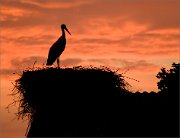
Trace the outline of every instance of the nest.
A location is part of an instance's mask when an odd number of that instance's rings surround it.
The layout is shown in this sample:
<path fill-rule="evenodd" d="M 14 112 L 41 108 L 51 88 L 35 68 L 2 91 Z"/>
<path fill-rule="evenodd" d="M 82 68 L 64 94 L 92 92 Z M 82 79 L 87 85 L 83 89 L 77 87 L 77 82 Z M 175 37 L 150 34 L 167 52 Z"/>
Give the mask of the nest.
<path fill-rule="evenodd" d="M 119 94 L 120 91 L 122 93 L 127 91 L 129 84 L 125 82 L 124 78 L 121 74 L 117 74 L 117 72 L 113 71 L 106 67 L 96 68 L 98 67 L 91 67 L 87 68 L 79 66 L 78 67 L 68 68 L 56 69 L 58 68 L 38 68 L 33 70 L 29 69 L 24 71 L 23 72 L 21 77 L 15 81 L 15 87 L 13 95 L 18 97 L 15 102 L 19 102 L 18 113 L 17 112 L 18 119 L 28 117 L 31 121 L 33 118 L 34 112 L 39 108 L 47 107 L 51 106 L 53 107 L 57 107 L 59 103 L 57 102 L 63 97 L 75 98 L 77 99 L 83 96 L 87 98 L 88 97 L 107 97 Z"/>

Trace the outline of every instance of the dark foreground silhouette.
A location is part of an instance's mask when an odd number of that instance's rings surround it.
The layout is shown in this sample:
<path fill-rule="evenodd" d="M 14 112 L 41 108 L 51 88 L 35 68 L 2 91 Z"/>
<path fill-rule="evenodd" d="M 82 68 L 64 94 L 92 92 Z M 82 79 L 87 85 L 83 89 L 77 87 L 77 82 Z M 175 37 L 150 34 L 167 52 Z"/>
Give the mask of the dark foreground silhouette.
<path fill-rule="evenodd" d="M 28 137 L 40 137 L 81 136 L 85 137 L 90 136 L 129 136 L 159 136 L 164 137 L 166 136 L 171 137 L 179 135 L 179 111 L 177 98 L 170 96 L 166 93 L 161 92 L 157 93 L 132 93 L 126 90 L 127 85 L 122 76 L 115 73 L 107 69 L 88 68 L 90 69 L 78 67 L 80 68 L 74 68 L 58 69 L 54 68 L 42 69 L 31 71 L 26 70 L 18 81 L 17 79 L 16 87 L 21 95 L 22 100 L 20 101 L 19 116 L 22 117 L 29 114 L 31 119 L 31 125 L 28 133 Z"/>

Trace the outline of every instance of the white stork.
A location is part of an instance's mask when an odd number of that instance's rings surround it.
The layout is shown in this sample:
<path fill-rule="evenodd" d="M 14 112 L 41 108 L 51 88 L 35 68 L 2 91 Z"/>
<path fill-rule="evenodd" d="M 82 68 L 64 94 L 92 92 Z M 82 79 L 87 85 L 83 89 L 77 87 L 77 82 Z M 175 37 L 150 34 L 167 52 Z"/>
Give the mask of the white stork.
<path fill-rule="evenodd" d="M 62 36 L 52 45 L 49 51 L 47 62 L 47 64 L 45 65 L 50 66 L 57 60 L 58 69 L 60 66 L 59 64 L 60 60 L 59 62 L 59 57 L 62 53 L 64 50 L 66 45 L 65 30 L 71 35 L 71 34 L 66 27 L 65 23 L 64 25 L 63 23 L 61 26 L 62 34 Z"/>

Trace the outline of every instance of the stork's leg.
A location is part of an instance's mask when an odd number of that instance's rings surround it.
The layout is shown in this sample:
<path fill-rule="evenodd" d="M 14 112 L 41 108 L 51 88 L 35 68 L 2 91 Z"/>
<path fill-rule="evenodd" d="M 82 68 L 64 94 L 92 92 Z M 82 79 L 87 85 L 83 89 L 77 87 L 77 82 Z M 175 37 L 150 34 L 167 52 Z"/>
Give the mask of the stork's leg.
<path fill-rule="evenodd" d="M 60 67 L 60 62 L 58 57 L 57 59 L 57 65 L 59 69 Z"/>

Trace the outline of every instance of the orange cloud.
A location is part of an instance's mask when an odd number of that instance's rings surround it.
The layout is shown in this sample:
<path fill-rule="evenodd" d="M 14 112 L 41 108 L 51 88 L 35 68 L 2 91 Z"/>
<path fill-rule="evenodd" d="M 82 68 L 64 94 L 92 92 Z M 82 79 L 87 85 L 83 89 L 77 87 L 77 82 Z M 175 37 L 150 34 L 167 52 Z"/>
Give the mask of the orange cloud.
<path fill-rule="evenodd" d="M 66 8 L 70 8 L 85 5 L 83 4 L 92 3 L 89 1 L 90 2 L 82 0 L 74 1 L 76 0 L 61 1 L 53 0 L 49 1 L 39 0 L 27 0 L 29 1 L 25 0 L 21 0 L 22 4 L 23 3 L 31 4 L 42 8 L 48 8 L 52 9 L 59 8 L 63 9 Z"/>

